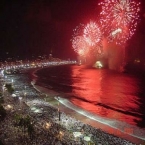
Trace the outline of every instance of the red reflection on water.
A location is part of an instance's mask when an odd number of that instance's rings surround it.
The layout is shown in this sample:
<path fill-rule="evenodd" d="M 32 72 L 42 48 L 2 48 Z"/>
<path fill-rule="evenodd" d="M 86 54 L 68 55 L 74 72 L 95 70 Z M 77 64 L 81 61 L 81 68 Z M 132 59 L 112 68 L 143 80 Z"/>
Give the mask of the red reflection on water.
<path fill-rule="evenodd" d="M 119 120 L 130 123 L 131 124 L 136 124 L 134 120 L 140 120 L 140 118 L 134 116 L 137 114 L 136 110 L 139 110 L 139 105 L 135 102 L 138 102 L 137 98 L 138 97 L 134 95 L 138 90 L 138 88 L 135 80 L 129 76 L 121 75 L 115 72 L 105 73 L 105 70 L 87 69 L 83 68 L 83 66 L 78 66 L 80 67 L 73 68 L 72 71 L 73 85 L 72 83 L 73 88 L 72 91 L 78 98 L 79 99 L 74 99 L 74 98 L 71 100 L 74 104 L 86 110 L 105 117 Z"/>
<path fill-rule="evenodd" d="M 102 72 L 98 71 L 98 74 L 95 74 L 93 70 L 89 69 L 91 70 L 81 69 L 81 71 L 78 67 L 78 69 L 73 69 L 72 78 L 79 77 L 79 78 L 73 80 L 73 85 L 72 83 L 73 89 L 73 93 L 74 93 L 78 96 L 83 98 L 84 99 L 88 101 L 95 102 L 96 102 L 100 101 L 100 97 L 99 96 L 101 95 L 102 91 L 100 85 L 101 87 L 100 83 L 101 77 L 101 73 Z M 80 89 L 77 89 L 78 88 Z"/>

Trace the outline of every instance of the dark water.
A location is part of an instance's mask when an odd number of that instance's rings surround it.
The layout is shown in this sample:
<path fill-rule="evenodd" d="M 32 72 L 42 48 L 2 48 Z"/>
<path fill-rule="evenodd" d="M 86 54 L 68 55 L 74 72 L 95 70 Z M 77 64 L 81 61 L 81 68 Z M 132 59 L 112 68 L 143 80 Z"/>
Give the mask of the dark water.
<path fill-rule="evenodd" d="M 142 77 L 129 74 L 121 73 L 106 69 L 87 68 L 87 66 L 67 65 L 65 66 L 59 66 L 42 69 L 37 72 L 38 79 L 37 83 L 38 83 L 46 87 L 62 94 L 74 104 L 84 109 L 108 120 L 112 120 L 115 127 L 121 126 L 129 126 L 134 132 L 137 127 L 136 135 L 140 130 L 145 130 L 145 90 L 144 92 L 145 85 L 144 81 Z"/>

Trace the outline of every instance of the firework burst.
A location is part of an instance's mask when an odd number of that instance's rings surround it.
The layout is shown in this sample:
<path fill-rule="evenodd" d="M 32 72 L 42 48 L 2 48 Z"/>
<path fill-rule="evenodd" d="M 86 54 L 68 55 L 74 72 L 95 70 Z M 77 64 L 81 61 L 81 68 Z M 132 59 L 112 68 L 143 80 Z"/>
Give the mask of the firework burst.
<path fill-rule="evenodd" d="M 93 55 L 98 56 L 102 54 L 103 53 L 102 44 L 102 33 L 99 26 L 95 22 L 91 21 L 84 27 L 84 32 L 83 34 L 85 35 L 83 35 L 87 43 L 88 43 L 91 56 Z"/>
<path fill-rule="evenodd" d="M 71 37 L 83 36 L 84 24 L 81 24 L 81 22 L 78 26 L 77 25 L 75 29 L 73 29 L 73 36 Z"/>
<path fill-rule="evenodd" d="M 74 33 L 72 37 L 72 47 L 76 53 L 80 56 L 82 56 L 86 58 L 86 57 L 90 57 L 90 54 L 95 56 L 97 56 L 101 54 L 102 52 L 102 47 L 101 40 L 102 36 L 101 31 L 97 24 L 96 23 L 91 21 L 91 22 L 86 25 L 81 24 L 75 28 L 73 33 Z"/>
<path fill-rule="evenodd" d="M 79 26 L 75 26 L 77 27 L 73 30 L 73 34 L 71 42 L 72 40 L 72 47 L 76 53 L 80 56 L 86 57 L 84 56 L 86 56 L 88 52 L 88 48 L 89 49 L 85 40 L 83 36 L 84 25 L 82 24 L 77 25 Z"/>
<path fill-rule="evenodd" d="M 131 37 L 134 33 L 135 32 L 139 17 L 138 12 L 139 14 L 140 9 L 139 8 L 140 3 L 136 3 L 135 1 L 131 0 L 106 0 L 103 2 L 101 2 L 98 4 L 102 6 L 102 12 L 100 13 L 101 17 L 100 21 L 104 31 L 104 35 L 108 36 L 109 40 L 115 40 L 117 44 L 121 44 L 126 42 L 127 40 L 131 38 Z"/>
<path fill-rule="evenodd" d="M 101 35 L 102 37 L 101 31 L 99 27 L 96 23 L 91 21 L 91 22 L 86 25 L 84 29 L 84 34 L 83 35 L 86 41 L 90 46 L 94 46 L 95 45 L 101 41 Z"/>
<path fill-rule="evenodd" d="M 72 42 L 72 46 L 75 52 L 80 56 L 84 56 L 84 58 L 87 54 L 89 50 L 89 48 L 83 36 L 75 36 L 77 37 L 73 37 Z"/>

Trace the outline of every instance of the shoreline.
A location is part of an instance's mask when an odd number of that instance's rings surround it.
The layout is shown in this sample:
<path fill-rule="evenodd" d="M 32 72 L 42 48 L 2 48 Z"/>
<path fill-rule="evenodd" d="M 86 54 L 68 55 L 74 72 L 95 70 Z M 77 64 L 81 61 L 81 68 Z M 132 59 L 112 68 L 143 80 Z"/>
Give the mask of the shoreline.
<path fill-rule="evenodd" d="M 139 144 L 143 144 L 144 142 L 145 141 L 138 138 L 132 136 L 128 134 L 122 132 L 117 129 L 110 127 L 107 125 L 101 123 L 97 121 L 95 121 L 79 113 L 78 113 L 75 111 L 67 107 L 61 103 L 59 103 L 59 107 L 60 111 L 65 113 L 65 114 L 75 118 L 78 120 L 79 120 L 84 123 L 90 125 L 95 128 L 98 129 L 100 129 L 105 132 L 112 135 L 112 134 L 118 137 L 132 142 L 132 143 Z M 34 88 L 38 90 L 42 93 L 47 95 L 47 102 L 49 102 L 52 106 L 52 107 L 56 108 L 57 103 L 58 105 L 58 99 L 57 101 L 54 97 L 50 96 L 49 95 L 49 91 L 47 89 L 37 85 L 34 85 Z"/>
<path fill-rule="evenodd" d="M 15 74 L 9 75 L 3 80 L 6 82 L 13 80 L 13 85 L 15 89 L 14 95 L 8 95 L 7 91 L 3 94 L 5 94 L 4 100 L 5 99 L 4 107 L 11 105 L 13 109 L 8 109 L 7 112 L 8 114 L 5 119 L 0 125 L 0 131 L 4 133 L 0 133 L 0 140 L 6 145 L 13 143 L 17 145 L 33 144 L 34 145 L 42 145 L 42 143 L 57 144 L 57 143 L 62 144 L 72 144 L 79 145 L 86 144 L 86 137 L 89 137 L 90 143 L 94 145 L 100 144 L 101 145 L 109 144 L 120 145 L 143 145 L 144 142 L 135 138 L 134 139 L 130 136 L 125 135 L 124 137 L 118 132 L 120 131 L 115 131 L 110 127 L 99 122 L 93 120 L 77 112 L 78 110 L 75 106 L 76 110 L 71 110 L 74 108 L 69 108 L 72 106 L 71 102 L 59 97 L 60 96 L 65 98 L 65 94 L 56 92 L 52 90 L 47 89 L 45 85 L 37 83 L 37 77 L 34 73 L 36 73 L 39 68 L 33 69 L 25 69 L 22 74 Z M 26 133 L 24 137 L 23 130 L 18 127 L 13 123 L 14 117 L 18 113 L 22 114 L 25 116 L 29 115 L 34 123 L 34 129 L 35 131 L 33 140 L 31 140 L 30 136 Z M 76 138 L 75 133 L 80 133 L 83 135 Z M 64 136 L 60 139 L 60 132 L 62 132 Z M 25 137 L 25 141 L 20 140 Z M 50 124 L 50 127 L 48 128 L 47 124 Z M 20 132 L 16 132 L 19 128 Z M 33 75 L 32 77 L 33 73 L 35 77 Z"/>
<path fill-rule="evenodd" d="M 56 96 L 60 95 L 58 94 L 60 93 L 56 93 L 54 96 L 54 93 L 51 94 L 49 89 L 46 88 L 38 85 L 36 84 L 35 83 L 35 78 L 31 83 L 34 88 L 39 92 L 44 94 L 46 96 L 42 99 L 46 99 L 44 100 L 48 102 L 52 105 L 52 107 L 56 108 L 59 102 L 59 107 L 60 111 L 65 113 L 65 114 L 75 118 L 78 120 L 79 120 L 84 123 L 90 125 L 95 128 L 98 129 L 100 129 L 109 135 L 115 135 L 115 136 L 120 138 L 123 139 L 130 141 L 133 143 L 138 144 L 143 144 L 145 141 L 136 137 L 130 135 L 123 132 L 118 129 L 113 128 L 107 125 L 103 124 L 102 123 L 95 120 L 89 118 L 83 115 L 68 107 L 60 101 L 58 102 L 57 98 L 56 100 L 55 97 Z M 31 71 L 31 74 L 35 77 L 37 78 L 38 77 L 34 74 L 39 70 L 43 68 L 41 68 L 36 70 Z"/>

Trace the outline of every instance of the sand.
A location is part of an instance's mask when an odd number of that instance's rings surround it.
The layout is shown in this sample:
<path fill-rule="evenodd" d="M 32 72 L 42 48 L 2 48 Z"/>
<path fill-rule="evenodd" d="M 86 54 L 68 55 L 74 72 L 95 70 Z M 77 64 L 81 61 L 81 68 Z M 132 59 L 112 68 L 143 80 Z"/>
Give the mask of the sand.
<path fill-rule="evenodd" d="M 52 106 L 57 108 L 59 103 L 59 107 L 60 111 L 66 113 L 66 114 L 75 118 L 86 124 L 88 124 L 95 128 L 99 128 L 105 132 L 127 140 L 133 142 L 131 143 L 140 144 L 142 145 L 145 144 L 145 141 L 138 138 L 134 137 L 129 134 L 122 132 L 117 129 L 115 129 L 106 125 L 103 124 L 97 121 L 96 121 L 84 116 L 85 115 L 80 114 L 73 110 L 67 107 L 61 103 L 59 102 L 58 104 L 58 99 L 57 101 L 54 97 L 59 95 L 60 96 L 58 93 L 53 94 L 55 93 L 52 90 L 52 94 L 48 89 L 35 84 L 34 83 L 33 81 L 32 83 L 33 87 L 40 92 L 44 94 L 41 97 L 50 103 Z"/>

